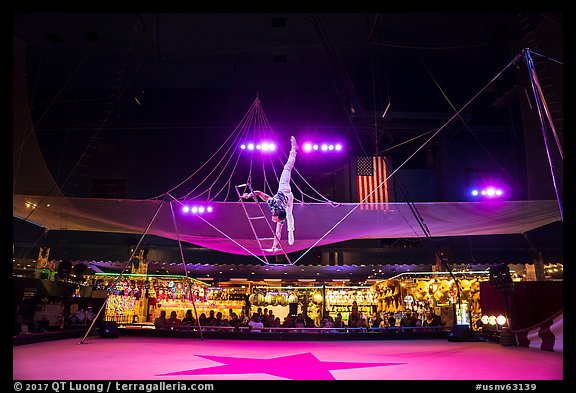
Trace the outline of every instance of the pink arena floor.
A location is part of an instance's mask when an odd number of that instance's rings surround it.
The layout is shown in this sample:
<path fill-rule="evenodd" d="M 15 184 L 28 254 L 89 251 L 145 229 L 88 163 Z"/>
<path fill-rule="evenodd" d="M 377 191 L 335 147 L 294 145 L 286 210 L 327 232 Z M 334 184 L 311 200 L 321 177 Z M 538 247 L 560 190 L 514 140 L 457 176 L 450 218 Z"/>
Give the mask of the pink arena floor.
<path fill-rule="evenodd" d="M 117 338 L 103 338 L 95 336 L 84 340 L 77 338 L 13 346 L 13 379 L 21 381 L 30 380 L 125 380 L 179 381 L 188 380 L 383 380 L 538 381 L 563 381 L 563 354 L 516 346 L 503 346 L 494 342 L 450 342 L 442 339 L 350 341 L 273 341 L 121 336 Z"/>

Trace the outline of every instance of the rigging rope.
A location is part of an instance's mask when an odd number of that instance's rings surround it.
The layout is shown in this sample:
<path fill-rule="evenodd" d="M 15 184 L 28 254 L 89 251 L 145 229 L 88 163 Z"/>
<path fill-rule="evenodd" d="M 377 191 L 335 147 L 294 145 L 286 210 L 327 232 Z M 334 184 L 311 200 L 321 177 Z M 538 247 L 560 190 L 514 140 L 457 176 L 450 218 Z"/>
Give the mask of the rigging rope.
<path fill-rule="evenodd" d="M 399 166 L 393 171 L 361 201 L 359 202 L 331 228 L 299 257 L 294 261 L 294 265 L 297 262 L 329 234 L 358 208 L 363 203 L 395 174 L 400 169 L 418 153 L 422 149 L 441 131 L 455 118 L 475 100 L 477 96 L 498 78 L 504 71 L 518 60 L 522 56 L 519 54 L 502 70 L 493 78 L 477 93 L 469 100 L 453 115 L 440 127 L 417 149 Z"/>

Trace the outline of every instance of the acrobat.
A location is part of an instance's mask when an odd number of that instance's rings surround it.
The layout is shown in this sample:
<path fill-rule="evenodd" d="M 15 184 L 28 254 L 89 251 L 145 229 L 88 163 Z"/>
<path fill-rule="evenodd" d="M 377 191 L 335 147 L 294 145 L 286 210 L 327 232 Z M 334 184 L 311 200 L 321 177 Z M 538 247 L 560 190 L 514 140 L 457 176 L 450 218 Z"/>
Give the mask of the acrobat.
<path fill-rule="evenodd" d="M 288 239 L 288 245 L 294 245 L 294 228 L 293 205 L 294 197 L 290 186 L 291 176 L 291 172 L 294 166 L 296 155 L 298 148 L 295 137 L 291 136 L 291 148 L 288 159 L 284 167 L 279 181 L 279 185 L 277 193 L 273 197 L 261 191 L 255 190 L 251 193 L 244 193 L 241 198 L 250 198 L 254 196 L 259 197 L 262 201 L 267 202 L 272 212 L 272 221 L 276 223 L 275 238 L 271 250 L 276 253 L 280 246 L 279 242 L 284 221 L 287 221 Z"/>

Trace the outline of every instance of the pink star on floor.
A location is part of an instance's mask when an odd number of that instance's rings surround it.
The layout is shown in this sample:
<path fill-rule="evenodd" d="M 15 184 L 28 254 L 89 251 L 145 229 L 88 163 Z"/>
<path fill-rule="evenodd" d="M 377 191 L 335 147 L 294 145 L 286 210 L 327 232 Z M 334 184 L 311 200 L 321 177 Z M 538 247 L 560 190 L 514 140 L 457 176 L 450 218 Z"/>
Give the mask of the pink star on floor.
<path fill-rule="evenodd" d="M 334 370 L 400 365 L 406 363 L 369 363 L 347 362 L 331 362 L 321 361 L 315 357 L 312 353 L 303 353 L 301 354 L 264 359 L 199 355 L 195 355 L 207 359 L 212 360 L 224 364 L 216 366 L 161 374 L 157 376 L 192 375 L 237 374 L 253 374 L 264 373 L 292 380 L 335 380 L 334 376 L 329 371 Z"/>

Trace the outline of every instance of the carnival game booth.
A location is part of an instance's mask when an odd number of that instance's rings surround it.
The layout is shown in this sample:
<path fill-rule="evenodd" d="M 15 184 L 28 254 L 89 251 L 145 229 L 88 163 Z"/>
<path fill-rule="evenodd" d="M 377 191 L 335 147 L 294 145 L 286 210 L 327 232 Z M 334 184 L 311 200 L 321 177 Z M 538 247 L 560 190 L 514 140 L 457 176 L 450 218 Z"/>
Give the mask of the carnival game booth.
<path fill-rule="evenodd" d="M 392 313 L 396 315 L 397 319 L 408 309 L 417 314 L 419 319 L 424 320 L 426 311 L 431 311 L 438 316 L 443 326 L 464 325 L 477 326 L 477 322 L 483 317 L 480 305 L 480 283 L 489 281 L 489 271 L 462 271 L 453 273 L 445 272 L 407 272 L 386 280 L 376 282 L 372 287 L 375 298 L 377 313 Z"/>
<path fill-rule="evenodd" d="M 370 286 L 321 285 L 311 286 L 283 285 L 277 286 L 254 286 L 249 297 L 250 309 L 251 313 L 257 312 L 258 308 L 267 308 L 272 310 L 275 316 L 280 317 L 281 322 L 288 315 L 296 316 L 301 313 L 306 315 L 313 321 L 316 326 L 320 326 L 323 316 L 329 315 L 335 317 L 339 312 L 346 324 L 354 302 L 358 305 L 359 311 L 369 318 L 376 309 L 374 293 Z"/>
<path fill-rule="evenodd" d="M 208 303 L 208 284 L 190 277 L 176 275 L 130 274 L 121 275 L 115 274 L 100 273 L 95 275 L 95 288 L 93 293 L 99 292 L 106 297 L 104 315 L 104 321 L 115 322 L 119 325 L 142 323 L 153 324 L 154 319 L 160 315 L 161 310 L 165 310 L 167 315 L 176 310 L 178 318 L 182 319 L 188 309 L 192 310 Z"/>

